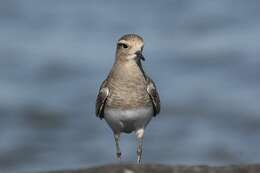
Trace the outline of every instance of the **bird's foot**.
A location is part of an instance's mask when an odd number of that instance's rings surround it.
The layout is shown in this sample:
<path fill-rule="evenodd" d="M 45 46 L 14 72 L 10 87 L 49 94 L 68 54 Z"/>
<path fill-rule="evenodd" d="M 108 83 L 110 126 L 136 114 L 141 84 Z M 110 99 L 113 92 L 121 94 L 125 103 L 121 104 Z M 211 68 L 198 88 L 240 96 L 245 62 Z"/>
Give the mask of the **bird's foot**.
<path fill-rule="evenodd" d="M 122 156 L 121 152 L 117 152 L 116 154 L 118 162 L 119 161 L 121 161 L 121 154 Z"/>
<path fill-rule="evenodd" d="M 141 164 L 141 156 L 137 156 L 137 164 Z"/>
<path fill-rule="evenodd" d="M 137 152 L 137 163 L 140 164 L 141 164 L 141 162 L 142 150 L 138 149 Z"/>

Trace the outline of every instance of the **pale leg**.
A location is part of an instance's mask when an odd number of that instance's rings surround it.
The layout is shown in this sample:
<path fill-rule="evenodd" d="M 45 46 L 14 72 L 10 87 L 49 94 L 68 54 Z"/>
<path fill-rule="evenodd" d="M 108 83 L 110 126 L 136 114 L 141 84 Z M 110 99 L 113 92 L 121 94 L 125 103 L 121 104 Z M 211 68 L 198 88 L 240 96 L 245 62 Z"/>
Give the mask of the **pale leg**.
<path fill-rule="evenodd" d="M 116 134 L 115 132 L 114 135 L 116 146 L 116 155 L 118 160 L 120 161 L 121 159 L 121 154 L 119 142 L 120 138 L 120 133 Z"/>
<path fill-rule="evenodd" d="M 137 141 L 138 139 L 137 150 L 137 163 L 139 164 L 141 163 L 142 151 L 142 147 L 144 135 L 144 129 L 140 129 L 136 131 Z"/>

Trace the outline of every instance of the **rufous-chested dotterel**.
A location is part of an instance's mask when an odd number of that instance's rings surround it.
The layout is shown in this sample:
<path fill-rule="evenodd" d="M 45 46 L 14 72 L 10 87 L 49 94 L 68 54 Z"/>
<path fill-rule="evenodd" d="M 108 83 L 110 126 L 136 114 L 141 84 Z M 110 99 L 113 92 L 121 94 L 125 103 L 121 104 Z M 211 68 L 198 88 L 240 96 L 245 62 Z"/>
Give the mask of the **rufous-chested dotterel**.
<path fill-rule="evenodd" d="M 145 60 L 142 54 L 144 45 L 143 38 L 135 34 L 127 34 L 120 38 L 117 43 L 116 56 L 113 66 L 108 76 L 101 85 L 96 101 L 96 114 L 100 119 L 104 118 L 113 131 L 116 144 L 117 159 L 121 160 L 121 153 L 119 143 L 120 133 L 124 132 L 127 133 L 135 132 L 138 140 L 137 153 L 137 162 L 141 163 L 142 146 L 145 128 L 153 116 L 156 116 L 160 111 L 160 99 L 155 85 L 152 79 L 147 76 L 143 69 L 141 60 Z"/>

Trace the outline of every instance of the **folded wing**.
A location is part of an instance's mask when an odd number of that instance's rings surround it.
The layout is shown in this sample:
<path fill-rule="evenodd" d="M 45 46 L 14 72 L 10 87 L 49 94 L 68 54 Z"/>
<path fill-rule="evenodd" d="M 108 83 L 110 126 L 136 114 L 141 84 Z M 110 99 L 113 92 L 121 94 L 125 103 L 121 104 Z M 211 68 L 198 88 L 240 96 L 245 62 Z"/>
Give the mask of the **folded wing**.
<path fill-rule="evenodd" d="M 154 110 L 154 116 L 156 116 L 160 111 L 160 100 L 159 95 L 156 88 L 155 84 L 152 79 L 151 80 L 148 76 L 147 78 L 147 91 L 152 101 Z"/>
<path fill-rule="evenodd" d="M 107 86 L 107 80 L 103 81 L 103 82 L 99 90 L 99 92 L 96 99 L 96 116 L 100 118 L 101 120 L 104 116 L 104 109 L 108 95 L 109 95 L 109 90 Z"/>

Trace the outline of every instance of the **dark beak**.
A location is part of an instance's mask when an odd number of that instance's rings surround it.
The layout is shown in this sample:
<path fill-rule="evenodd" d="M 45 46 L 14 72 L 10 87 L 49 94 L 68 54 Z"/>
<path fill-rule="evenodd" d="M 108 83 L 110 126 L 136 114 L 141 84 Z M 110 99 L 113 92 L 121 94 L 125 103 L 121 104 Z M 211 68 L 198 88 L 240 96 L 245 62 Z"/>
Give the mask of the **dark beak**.
<path fill-rule="evenodd" d="M 138 58 L 144 61 L 145 61 L 145 57 L 143 56 L 141 51 L 137 51 L 136 54 Z"/>

